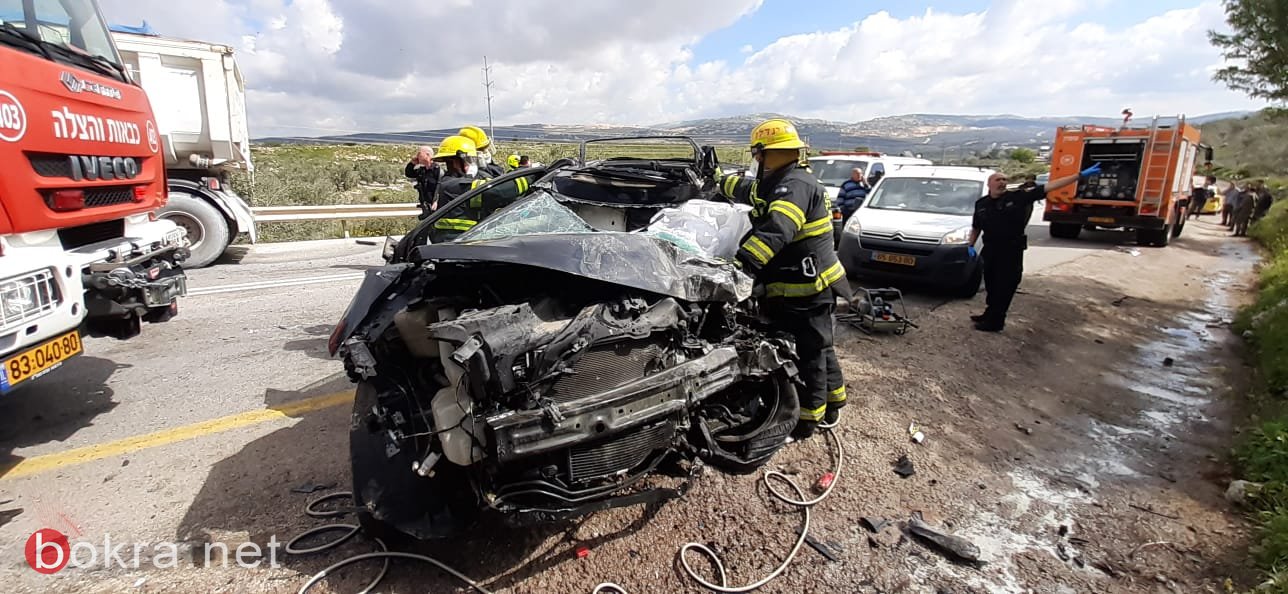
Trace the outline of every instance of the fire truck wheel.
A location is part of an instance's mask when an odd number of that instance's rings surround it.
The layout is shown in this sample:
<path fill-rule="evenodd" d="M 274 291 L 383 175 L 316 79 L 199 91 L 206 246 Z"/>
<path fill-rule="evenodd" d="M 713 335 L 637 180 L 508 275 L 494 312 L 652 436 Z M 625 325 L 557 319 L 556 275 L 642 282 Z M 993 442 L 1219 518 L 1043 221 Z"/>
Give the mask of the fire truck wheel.
<path fill-rule="evenodd" d="M 183 267 L 189 269 L 201 268 L 210 265 L 223 253 L 229 242 L 229 231 L 227 222 L 215 207 L 201 199 L 186 193 L 175 191 L 171 189 L 167 205 L 157 211 L 159 217 L 169 219 L 186 230 L 192 256 L 181 263 Z"/>
<path fill-rule="evenodd" d="M 1052 222 L 1049 228 L 1050 235 L 1055 238 L 1066 239 L 1076 239 L 1082 230 L 1082 226 L 1075 223 L 1056 223 Z"/>

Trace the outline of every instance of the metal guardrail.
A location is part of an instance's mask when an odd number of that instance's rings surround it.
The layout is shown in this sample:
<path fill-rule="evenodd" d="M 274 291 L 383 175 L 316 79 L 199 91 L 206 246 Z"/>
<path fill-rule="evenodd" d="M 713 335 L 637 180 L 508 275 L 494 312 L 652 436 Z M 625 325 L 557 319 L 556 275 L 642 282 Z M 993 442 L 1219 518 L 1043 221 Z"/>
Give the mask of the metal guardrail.
<path fill-rule="evenodd" d="M 256 222 L 276 222 L 322 220 L 338 220 L 417 216 L 421 213 L 418 203 L 394 203 L 390 204 L 317 205 L 313 206 L 285 206 L 255 207 L 251 209 Z"/>
<path fill-rule="evenodd" d="M 256 224 L 268 222 L 291 222 L 321 220 L 339 220 L 341 227 L 341 233 L 344 238 L 350 238 L 347 221 L 351 220 L 398 217 L 417 217 L 422 212 L 418 203 L 392 203 L 388 204 L 356 204 L 332 205 L 251 207 Z"/>

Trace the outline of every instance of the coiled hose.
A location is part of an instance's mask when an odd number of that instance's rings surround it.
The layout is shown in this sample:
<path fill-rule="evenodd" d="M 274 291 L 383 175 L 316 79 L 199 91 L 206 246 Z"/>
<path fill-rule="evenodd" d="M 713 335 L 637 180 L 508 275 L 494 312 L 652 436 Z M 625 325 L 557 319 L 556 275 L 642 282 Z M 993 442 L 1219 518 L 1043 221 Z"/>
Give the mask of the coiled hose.
<path fill-rule="evenodd" d="M 805 492 L 790 478 L 778 471 L 766 471 L 762 477 L 771 495 L 784 503 L 801 508 L 803 512 L 803 524 L 799 537 L 780 566 L 764 578 L 748 585 L 737 587 L 728 586 L 728 574 L 718 555 L 705 545 L 694 542 L 685 543 L 678 552 L 682 566 L 690 578 L 710 590 L 725 593 L 737 593 L 748 592 L 764 586 L 780 576 L 794 559 L 804 543 L 809 531 L 812 507 L 826 499 L 838 483 L 844 459 L 844 449 L 834 429 L 838 423 L 826 424 L 820 422 L 819 426 L 835 445 L 837 453 L 832 482 L 816 498 L 805 500 Z M 375 539 L 381 551 L 348 557 L 316 573 L 301 588 L 298 594 L 305 594 L 333 572 L 343 567 L 370 559 L 384 559 L 384 565 L 376 578 L 357 594 L 369 594 L 387 575 L 390 559 L 397 558 L 413 560 L 433 565 L 464 583 L 481 594 L 493 594 L 478 583 L 451 567 L 433 558 L 422 555 L 388 550 L 382 540 Z M 352 524 L 337 523 L 317 527 L 300 534 L 286 544 L 286 553 L 298 555 L 312 554 L 335 548 L 359 532 L 360 526 Z M 689 564 L 685 554 L 692 550 L 707 556 L 716 568 L 720 584 L 713 583 L 700 576 Z M 323 512 L 313 508 L 323 501 L 345 497 L 353 498 L 351 492 L 341 491 L 328 494 L 307 504 L 304 512 L 311 517 L 332 517 L 346 515 L 347 510 Z M 319 546 L 301 549 L 295 546 L 300 540 L 316 534 L 344 530 L 344 536 Z M 611 582 L 604 582 L 595 587 L 590 594 L 629 594 L 624 587 Z M 782 494 L 770 479 L 783 482 L 795 492 L 795 498 Z"/>

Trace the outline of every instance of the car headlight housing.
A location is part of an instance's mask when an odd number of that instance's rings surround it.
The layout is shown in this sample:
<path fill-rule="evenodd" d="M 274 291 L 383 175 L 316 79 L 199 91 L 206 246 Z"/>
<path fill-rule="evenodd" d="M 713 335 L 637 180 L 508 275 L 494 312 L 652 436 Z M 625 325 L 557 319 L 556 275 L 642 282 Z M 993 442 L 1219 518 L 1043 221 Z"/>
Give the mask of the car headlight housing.
<path fill-rule="evenodd" d="M 941 238 L 941 244 L 950 245 L 965 245 L 969 241 L 972 227 L 965 226 L 948 233 Z"/>
<path fill-rule="evenodd" d="M 843 233 L 852 234 L 858 237 L 861 233 L 861 226 L 857 212 L 850 216 L 843 228 Z"/>

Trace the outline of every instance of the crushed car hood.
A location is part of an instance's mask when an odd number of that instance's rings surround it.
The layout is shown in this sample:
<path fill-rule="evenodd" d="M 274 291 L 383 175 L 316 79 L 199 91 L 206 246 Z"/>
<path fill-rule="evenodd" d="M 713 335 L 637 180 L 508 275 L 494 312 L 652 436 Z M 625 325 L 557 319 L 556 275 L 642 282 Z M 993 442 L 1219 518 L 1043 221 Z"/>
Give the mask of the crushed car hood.
<path fill-rule="evenodd" d="M 417 248 L 415 260 L 516 264 L 558 271 L 692 302 L 712 301 L 739 302 L 751 297 L 753 280 L 729 262 L 686 251 L 665 240 L 637 233 L 592 232 L 588 233 L 559 233 L 520 235 L 482 241 L 423 245 Z"/>

